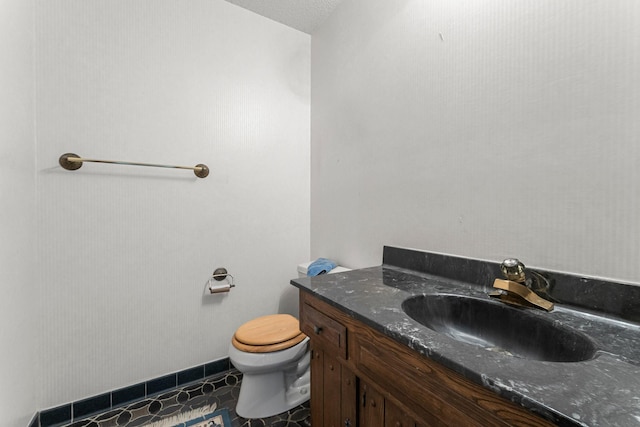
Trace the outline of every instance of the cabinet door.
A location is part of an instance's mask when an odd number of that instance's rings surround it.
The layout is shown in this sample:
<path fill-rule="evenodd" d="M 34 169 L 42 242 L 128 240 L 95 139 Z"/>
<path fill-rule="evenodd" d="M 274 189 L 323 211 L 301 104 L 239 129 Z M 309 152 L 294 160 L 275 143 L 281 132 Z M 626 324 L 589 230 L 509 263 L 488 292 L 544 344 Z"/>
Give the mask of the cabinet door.
<path fill-rule="evenodd" d="M 359 426 L 365 427 L 385 427 L 385 420 L 384 416 L 385 412 L 385 401 L 382 395 L 363 381 L 361 380 L 359 390 L 360 409 L 359 420 Z"/>
<path fill-rule="evenodd" d="M 357 407 L 357 382 L 355 374 L 340 364 L 337 358 L 329 352 L 316 348 L 312 344 L 311 363 L 311 414 L 313 426 L 328 427 L 356 427 Z"/>

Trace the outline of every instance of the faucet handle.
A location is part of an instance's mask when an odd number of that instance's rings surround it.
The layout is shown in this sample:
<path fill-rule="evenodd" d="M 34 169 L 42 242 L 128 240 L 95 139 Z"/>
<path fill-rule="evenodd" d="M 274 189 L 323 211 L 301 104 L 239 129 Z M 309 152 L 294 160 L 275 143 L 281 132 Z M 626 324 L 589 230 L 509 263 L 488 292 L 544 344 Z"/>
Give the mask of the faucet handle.
<path fill-rule="evenodd" d="M 525 265 L 515 258 L 508 258 L 503 261 L 500 267 L 501 270 L 507 279 L 519 283 L 523 283 L 526 281 L 525 272 Z"/>

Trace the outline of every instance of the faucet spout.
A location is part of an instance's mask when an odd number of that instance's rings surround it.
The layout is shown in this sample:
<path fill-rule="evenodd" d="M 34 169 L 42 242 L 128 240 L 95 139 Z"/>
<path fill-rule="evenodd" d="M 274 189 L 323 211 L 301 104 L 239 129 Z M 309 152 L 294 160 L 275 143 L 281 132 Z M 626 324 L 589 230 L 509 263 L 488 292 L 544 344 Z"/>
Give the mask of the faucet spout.
<path fill-rule="evenodd" d="M 550 289 L 550 282 L 541 274 L 535 271 L 526 269 L 523 263 L 515 258 L 509 258 L 504 260 L 500 268 L 507 280 L 499 279 L 495 279 L 493 287 L 499 290 L 489 294 L 490 296 L 495 297 L 506 303 L 528 307 L 534 306 L 549 311 L 553 310 L 554 304 L 540 295 L 543 295 L 549 299 L 548 293 Z"/>

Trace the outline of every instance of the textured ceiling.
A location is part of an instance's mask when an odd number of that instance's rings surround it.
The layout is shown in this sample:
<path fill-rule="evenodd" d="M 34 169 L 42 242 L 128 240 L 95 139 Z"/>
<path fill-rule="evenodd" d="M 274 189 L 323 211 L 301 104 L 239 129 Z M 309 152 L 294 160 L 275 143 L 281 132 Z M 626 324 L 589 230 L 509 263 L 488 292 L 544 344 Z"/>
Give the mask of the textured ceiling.
<path fill-rule="evenodd" d="M 342 0 L 225 0 L 227 1 L 266 17 L 309 34 L 313 32 L 316 27 L 322 23 Z"/>

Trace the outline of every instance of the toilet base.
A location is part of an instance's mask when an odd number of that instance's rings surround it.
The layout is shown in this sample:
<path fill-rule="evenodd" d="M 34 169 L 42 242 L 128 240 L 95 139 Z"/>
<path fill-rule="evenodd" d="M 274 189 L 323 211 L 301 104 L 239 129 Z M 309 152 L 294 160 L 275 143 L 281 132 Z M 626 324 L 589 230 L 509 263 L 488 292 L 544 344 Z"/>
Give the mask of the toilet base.
<path fill-rule="evenodd" d="M 241 417 L 249 419 L 270 417 L 287 411 L 309 400 L 310 394 L 310 370 L 308 364 L 302 376 L 295 372 L 287 373 L 279 371 L 261 374 L 243 374 L 243 377 L 236 409 L 236 413 Z"/>

